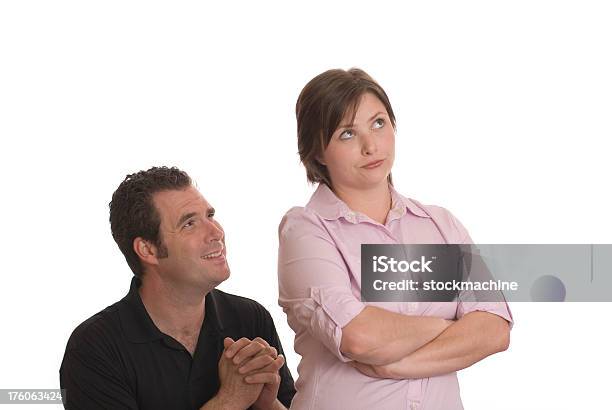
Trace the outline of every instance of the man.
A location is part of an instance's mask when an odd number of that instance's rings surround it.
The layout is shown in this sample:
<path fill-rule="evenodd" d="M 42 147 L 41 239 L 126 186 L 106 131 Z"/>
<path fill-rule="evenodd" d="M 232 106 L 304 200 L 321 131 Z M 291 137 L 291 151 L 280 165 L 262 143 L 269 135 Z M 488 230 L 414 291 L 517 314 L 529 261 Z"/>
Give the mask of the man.
<path fill-rule="evenodd" d="M 134 274 L 129 293 L 125 298 L 95 315 L 76 328 L 69 340 L 60 371 L 60 383 L 65 392 L 64 406 L 68 409 L 247 409 L 282 409 L 289 406 L 294 393 L 293 380 L 284 361 L 281 344 L 269 313 L 257 302 L 214 289 L 229 276 L 223 230 L 214 217 L 214 210 L 195 187 L 187 174 L 177 168 L 155 167 L 127 176 L 114 193 L 110 205 L 110 222 L 113 236 Z"/>

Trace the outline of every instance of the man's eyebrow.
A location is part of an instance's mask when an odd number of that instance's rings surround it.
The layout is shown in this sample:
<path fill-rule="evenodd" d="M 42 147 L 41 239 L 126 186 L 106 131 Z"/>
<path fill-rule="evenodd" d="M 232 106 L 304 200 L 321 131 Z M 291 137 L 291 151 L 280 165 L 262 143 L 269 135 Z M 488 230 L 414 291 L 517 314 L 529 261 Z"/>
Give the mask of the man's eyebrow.
<path fill-rule="evenodd" d="M 185 222 L 189 219 L 197 215 L 197 213 L 195 212 L 188 212 L 190 213 L 183 214 L 176 225 L 176 228 L 178 228 Z"/>
<path fill-rule="evenodd" d="M 369 122 L 373 120 L 378 116 L 382 114 L 383 115 L 385 115 L 385 112 L 379 111 L 371 117 L 370 118 L 368 121 Z M 343 124 L 338 127 L 339 128 L 350 128 L 354 126 L 354 124 Z"/>

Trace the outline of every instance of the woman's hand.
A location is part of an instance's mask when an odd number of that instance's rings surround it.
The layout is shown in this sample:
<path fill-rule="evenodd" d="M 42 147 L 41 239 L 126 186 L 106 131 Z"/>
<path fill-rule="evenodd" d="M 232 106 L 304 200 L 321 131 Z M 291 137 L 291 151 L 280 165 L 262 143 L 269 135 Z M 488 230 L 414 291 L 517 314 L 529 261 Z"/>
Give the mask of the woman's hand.
<path fill-rule="evenodd" d="M 398 379 L 404 379 L 409 378 L 410 360 L 410 355 L 398 361 L 385 365 L 370 365 L 354 361 L 349 363 L 353 367 L 363 374 L 375 378 Z"/>

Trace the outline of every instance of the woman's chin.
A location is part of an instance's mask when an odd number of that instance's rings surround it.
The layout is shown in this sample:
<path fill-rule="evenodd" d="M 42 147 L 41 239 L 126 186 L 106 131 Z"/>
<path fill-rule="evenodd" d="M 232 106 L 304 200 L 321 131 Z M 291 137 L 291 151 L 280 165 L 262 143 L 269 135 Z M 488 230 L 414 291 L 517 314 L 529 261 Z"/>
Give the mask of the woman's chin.
<path fill-rule="evenodd" d="M 381 173 L 381 175 L 375 176 L 371 175 L 366 178 L 362 178 L 356 186 L 356 188 L 364 190 L 371 190 L 379 187 L 388 185 L 388 174 Z"/>
<path fill-rule="evenodd" d="M 384 184 L 387 180 L 390 174 L 390 170 L 382 167 L 373 170 L 369 170 L 362 174 L 365 180 L 372 184 L 378 185 L 379 184 Z"/>

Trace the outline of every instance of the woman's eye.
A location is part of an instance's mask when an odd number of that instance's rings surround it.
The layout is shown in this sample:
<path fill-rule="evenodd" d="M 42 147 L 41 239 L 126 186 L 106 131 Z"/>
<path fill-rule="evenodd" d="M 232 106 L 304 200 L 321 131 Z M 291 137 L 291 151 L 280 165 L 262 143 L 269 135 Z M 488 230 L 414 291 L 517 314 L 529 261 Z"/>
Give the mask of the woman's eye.
<path fill-rule="evenodd" d="M 340 140 L 344 140 L 351 139 L 354 135 L 353 131 L 351 130 L 346 130 L 342 132 L 339 137 Z"/>
<path fill-rule="evenodd" d="M 373 128 L 375 129 L 382 128 L 385 124 L 385 123 L 384 119 L 380 118 L 374 121 Z"/>

